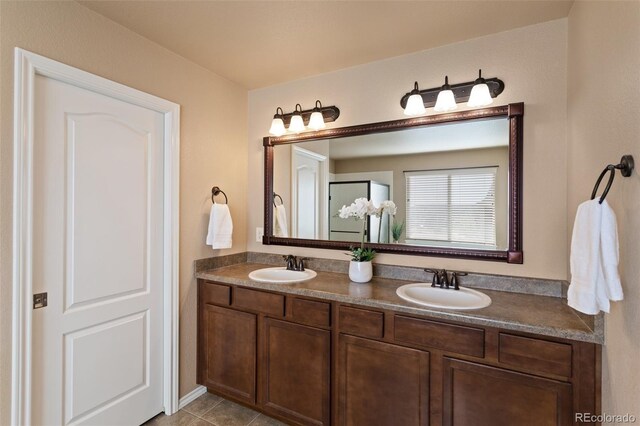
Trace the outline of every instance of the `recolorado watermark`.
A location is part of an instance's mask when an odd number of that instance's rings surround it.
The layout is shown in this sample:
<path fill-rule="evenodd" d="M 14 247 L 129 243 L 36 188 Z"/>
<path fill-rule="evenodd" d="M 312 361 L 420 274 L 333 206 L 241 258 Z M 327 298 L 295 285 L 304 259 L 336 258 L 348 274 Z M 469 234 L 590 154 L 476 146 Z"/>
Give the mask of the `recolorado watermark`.
<path fill-rule="evenodd" d="M 632 423 L 636 423 L 636 417 L 631 414 L 605 414 L 579 413 L 575 413 L 575 422 L 589 423 L 614 424 Z"/>

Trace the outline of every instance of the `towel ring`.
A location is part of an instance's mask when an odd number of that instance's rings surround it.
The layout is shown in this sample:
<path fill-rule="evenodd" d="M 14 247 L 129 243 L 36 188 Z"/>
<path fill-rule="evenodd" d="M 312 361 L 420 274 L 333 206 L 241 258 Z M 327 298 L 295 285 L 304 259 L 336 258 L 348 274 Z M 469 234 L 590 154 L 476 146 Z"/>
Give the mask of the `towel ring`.
<path fill-rule="evenodd" d="M 276 196 L 280 201 L 280 205 L 283 205 L 283 201 L 282 197 L 278 194 L 274 192 L 273 195 L 273 203 L 274 207 L 277 207 L 276 200 L 275 202 Z"/>
<path fill-rule="evenodd" d="M 213 203 L 216 204 L 214 197 L 220 194 L 224 195 L 225 199 L 225 204 L 228 204 L 228 199 L 226 193 L 219 188 L 218 186 L 214 186 L 212 189 L 212 194 L 211 198 Z"/>
<path fill-rule="evenodd" d="M 598 178 L 595 185 L 591 195 L 591 201 L 596 197 L 599 186 L 606 173 L 608 172 L 610 173 L 608 181 L 602 194 L 600 197 L 599 203 L 602 204 L 608 193 L 613 183 L 615 176 L 615 167 L 612 165 L 608 165 L 601 173 Z"/>
<path fill-rule="evenodd" d="M 591 201 L 596 197 L 599 186 L 606 173 L 609 172 L 610 174 L 607 184 L 600 198 L 599 203 L 602 204 L 612 186 L 615 176 L 616 169 L 620 170 L 623 177 L 628 177 L 631 175 L 634 168 L 634 160 L 632 155 L 624 155 L 621 159 L 620 163 L 615 165 L 611 164 L 607 165 L 603 171 L 602 171 L 597 180 L 591 195 Z"/>

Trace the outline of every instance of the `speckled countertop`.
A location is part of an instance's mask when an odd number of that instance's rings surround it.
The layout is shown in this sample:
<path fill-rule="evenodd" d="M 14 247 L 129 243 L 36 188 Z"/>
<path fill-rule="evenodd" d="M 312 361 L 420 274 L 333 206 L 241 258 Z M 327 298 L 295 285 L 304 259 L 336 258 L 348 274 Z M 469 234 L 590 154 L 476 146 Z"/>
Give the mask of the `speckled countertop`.
<path fill-rule="evenodd" d="M 290 284 L 270 284 L 254 282 L 248 278 L 248 274 L 254 270 L 274 266 L 260 263 L 240 263 L 238 264 L 196 272 L 196 277 L 223 283 L 304 296 L 383 309 L 387 309 L 410 314 L 471 324 L 494 327 L 568 339 L 602 344 L 605 338 L 600 321 L 589 324 L 567 305 L 566 300 L 560 297 L 555 297 L 482 289 L 492 300 L 492 304 L 488 307 L 476 310 L 459 311 L 429 308 L 405 301 L 395 294 L 399 286 L 412 282 L 392 279 L 375 277 L 370 283 L 364 284 L 351 283 L 347 274 L 318 271 L 317 277 L 306 282 Z"/>

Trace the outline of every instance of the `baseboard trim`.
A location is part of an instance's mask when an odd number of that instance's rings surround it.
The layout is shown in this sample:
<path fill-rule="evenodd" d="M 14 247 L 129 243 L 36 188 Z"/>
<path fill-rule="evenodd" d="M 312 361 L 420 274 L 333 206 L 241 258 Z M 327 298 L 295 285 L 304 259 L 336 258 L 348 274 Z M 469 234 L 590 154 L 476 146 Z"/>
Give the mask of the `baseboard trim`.
<path fill-rule="evenodd" d="M 187 405 L 192 402 L 199 397 L 207 392 L 207 388 L 204 386 L 198 386 L 192 391 L 183 397 L 179 399 L 179 409 L 183 408 Z"/>

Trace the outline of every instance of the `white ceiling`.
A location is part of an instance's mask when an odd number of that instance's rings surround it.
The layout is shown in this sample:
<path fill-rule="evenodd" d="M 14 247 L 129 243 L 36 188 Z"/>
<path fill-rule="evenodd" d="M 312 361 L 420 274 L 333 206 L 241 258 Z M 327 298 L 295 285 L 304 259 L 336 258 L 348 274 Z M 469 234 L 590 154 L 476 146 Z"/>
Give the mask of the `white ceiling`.
<path fill-rule="evenodd" d="M 81 4 L 204 67 L 249 89 L 259 88 L 386 58 L 397 56 L 567 16 L 574 0 L 546 0 L 402 1 L 212 1 L 130 1 L 80 0 Z"/>
<path fill-rule="evenodd" d="M 423 127 L 387 133 L 378 133 L 347 138 L 334 139 L 329 141 L 330 159 L 340 160 L 367 157 L 405 155 L 466 150 L 508 146 L 509 140 L 509 122 L 505 119 L 490 119 L 492 120 L 470 121 Z M 305 144 L 296 144 L 301 147 Z"/>

